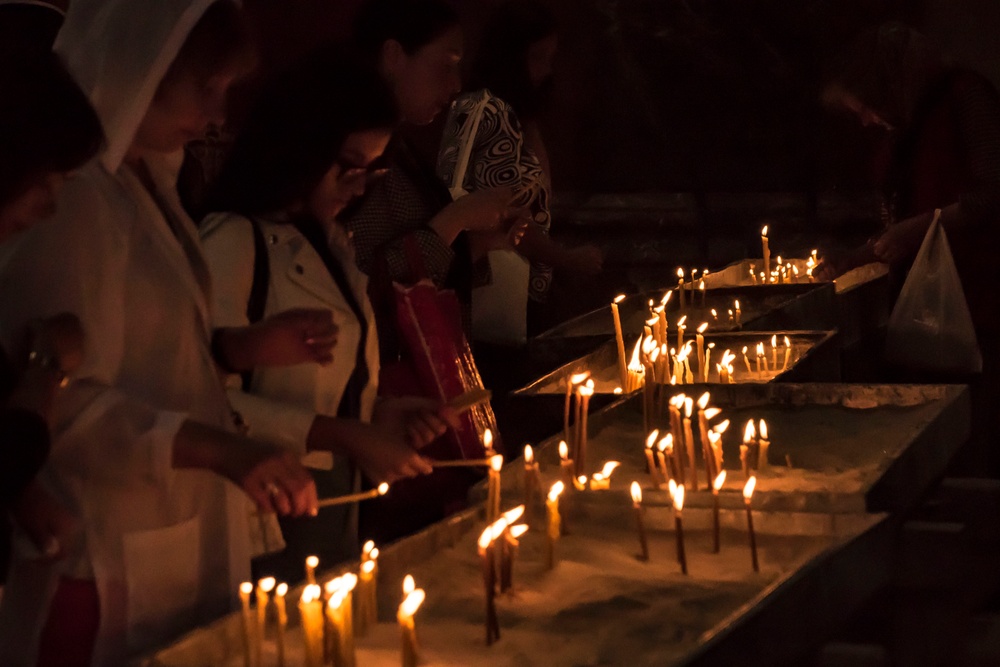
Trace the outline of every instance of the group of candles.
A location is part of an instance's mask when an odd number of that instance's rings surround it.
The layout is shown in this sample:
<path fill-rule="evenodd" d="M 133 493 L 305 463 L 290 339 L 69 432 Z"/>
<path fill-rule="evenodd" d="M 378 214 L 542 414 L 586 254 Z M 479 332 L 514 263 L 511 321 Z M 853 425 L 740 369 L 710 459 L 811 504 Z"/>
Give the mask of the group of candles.
<path fill-rule="evenodd" d="M 595 384 L 588 371 L 570 376 L 567 380 L 564 409 L 564 440 L 572 449 L 572 460 L 575 461 L 574 478 L 583 472 L 586 466 L 587 456 L 587 423 L 589 411 L 589 402 L 595 391 Z M 571 423 L 571 414 L 573 418 Z"/>
<path fill-rule="evenodd" d="M 377 622 L 377 601 L 378 550 L 370 540 L 364 545 L 358 574 L 350 572 L 329 580 L 321 586 L 316 580 L 317 557 L 311 555 L 305 561 L 306 583 L 298 603 L 306 667 L 316 667 L 331 664 L 337 667 L 354 667 L 356 663 L 354 637 L 364 636 Z M 286 663 L 286 636 L 288 620 L 286 598 L 289 588 L 286 583 L 278 584 L 272 576 L 258 581 L 256 589 L 251 582 L 244 582 L 239 589 L 242 606 L 242 631 L 245 667 L 264 667 L 263 647 L 268 631 L 268 611 L 273 605 L 276 624 L 276 666 L 283 667 Z M 423 599 L 423 590 L 406 592 L 404 583 L 404 599 L 397 616 L 403 635 L 403 665 L 416 665 L 416 645 L 413 630 L 413 616 Z M 250 607 L 251 597 L 255 593 L 256 609 Z M 412 652 L 413 660 L 407 661 L 407 651 Z"/>
<path fill-rule="evenodd" d="M 774 268 L 772 269 L 767 224 L 761 229 L 761 240 L 763 255 L 763 271 L 757 273 L 755 264 L 749 267 L 749 274 L 753 284 L 780 284 L 795 283 L 800 281 L 800 274 L 798 266 L 790 262 L 783 262 L 781 255 L 777 256 Z M 813 274 L 819 264 L 818 251 L 814 248 L 806 261 L 806 276 L 809 283 L 816 281 Z"/>
<path fill-rule="evenodd" d="M 516 524 L 524 515 L 526 505 L 521 505 L 504 513 L 488 525 L 479 538 L 477 544 L 482 567 L 486 607 L 485 623 L 486 629 L 486 644 L 490 645 L 500 638 L 500 629 L 495 600 L 498 593 L 503 594 L 513 587 L 513 564 L 517 554 L 519 543 L 518 539 L 528 530 L 528 524 Z"/>

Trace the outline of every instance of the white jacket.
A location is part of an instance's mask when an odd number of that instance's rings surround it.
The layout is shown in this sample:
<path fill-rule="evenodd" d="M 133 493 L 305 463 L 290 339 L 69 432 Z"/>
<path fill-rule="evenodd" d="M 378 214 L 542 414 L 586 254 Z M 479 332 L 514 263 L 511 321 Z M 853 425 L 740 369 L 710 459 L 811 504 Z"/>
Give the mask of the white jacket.
<path fill-rule="evenodd" d="M 53 449 L 41 478 L 79 519 L 85 538 L 70 558 L 51 566 L 16 557 L 0 608 L 0 665 L 34 665 L 38 639 L 59 575 L 94 578 L 100 599 L 100 624 L 93 665 L 117 665 L 229 610 L 239 582 L 249 576 L 248 501 L 235 486 L 206 471 L 172 469 L 172 448 L 178 428 L 188 418 L 231 429 L 231 409 L 210 353 L 209 275 L 199 249 L 196 229 L 176 199 L 174 173 L 162 155 L 151 156 L 148 162 L 161 201 L 174 215 L 176 234 L 137 177 L 120 162 L 163 75 L 190 30 L 212 0 L 158 0 L 152 3 L 129 0 L 75 0 L 56 44 L 77 80 L 95 103 L 108 140 L 107 150 L 68 182 L 59 198 L 57 215 L 10 244 L 0 262 L 0 301 L 3 343 L 11 346 L 28 320 L 67 310 L 79 316 L 86 336 L 85 361 L 77 379 L 58 398 L 54 408 Z"/>
<path fill-rule="evenodd" d="M 249 393 L 242 391 L 238 377 L 230 380 L 230 399 L 249 427 L 251 436 L 275 442 L 306 457 L 306 437 L 316 414 L 335 416 L 347 383 L 354 369 L 361 332 L 360 324 L 320 257 L 295 227 L 272 219 L 258 218 L 267 248 L 270 281 L 264 313 L 265 317 L 293 308 L 322 308 L 331 310 L 339 333 L 332 364 L 326 366 L 310 363 L 287 367 L 260 368 L 254 372 Z M 202 228 L 202 244 L 212 275 L 214 290 L 214 322 L 216 327 L 247 325 L 246 311 L 253 281 L 255 254 L 251 221 L 237 214 L 213 214 L 204 221 Z M 356 268 L 345 237 L 335 229 L 331 234 L 331 248 L 341 263 L 368 320 L 368 334 L 365 354 L 369 370 L 369 381 L 362 395 L 360 420 L 370 422 L 376 397 L 379 368 L 378 344 L 372 308 L 366 293 L 367 277 Z M 309 454 L 305 461 L 314 467 L 330 468 L 330 456 L 320 452 Z"/>

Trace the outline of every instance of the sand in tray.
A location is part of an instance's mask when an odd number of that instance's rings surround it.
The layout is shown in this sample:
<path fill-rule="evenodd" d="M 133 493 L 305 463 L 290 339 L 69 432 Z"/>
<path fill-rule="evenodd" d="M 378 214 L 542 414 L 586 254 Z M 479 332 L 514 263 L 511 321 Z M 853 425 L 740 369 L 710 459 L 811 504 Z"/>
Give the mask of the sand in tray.
<path fill-rule="evenodd" d="M 515 568 L 513 593 L 497 597 L 502 639 L 488 648 L 485 643 L 483 585 L 476 544 L 479 526 L 453 547 L 444 549 L 433 559 L 408 569 L 428 598 L 415 617 L 422 667 L 485 665 L 509 667 L 592 665 L 673 665 L 698 645 L 700 637 L 753 599 L 776 580 L 804 564 L 831 544 L 830 537 L 759 535 L 760 573 L 753 574 L 745 530 L 723 530 L 721 554 L 711 554 L 711 532 L 700 528 L 685 531 L 689 576 L 679 574 L 673 531 L 649 531 L 650 562 L 639 562 L 637 533 L 624 527 L 632 524 L 631 507 L 623 504 L 620 521 L 578 523 L 557 547 L 560 560 L 553 571 L 545 571 L 543 532 L 534 528 L 523 537 Z M 366 637 L 357 639 L 357 665 L 385 667 L 400 665 L 400 636 L 394 613 L 401 597 L 399 581 L 381 581 L 380 624 Z M 291 631 L 287 665 L 302 664 L 300 635 Z M 228 665 L 242 665 L 241 659 L 232 659 Z M 274 656 L 269 642 L 265 653 Z"/>

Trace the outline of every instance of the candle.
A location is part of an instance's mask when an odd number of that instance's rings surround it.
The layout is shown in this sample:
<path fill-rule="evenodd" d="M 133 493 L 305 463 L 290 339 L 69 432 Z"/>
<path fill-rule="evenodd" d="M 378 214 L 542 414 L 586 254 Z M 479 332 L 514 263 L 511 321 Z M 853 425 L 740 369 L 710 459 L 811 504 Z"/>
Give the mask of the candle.
<path fill-rule="evenodd" d="M 777 371 L 777 337 L 774 333 L 771 338 L 772 360 L 772 366 L 775 371 Z"/>
<path fill-rule="evenodd" d="M 267 577 L 259 580 L 257 585 L 256 594 L 256 598 L 257 606 L 256 610 L 257 622 L 257 635 L 254 650 L 258 666 L 262 664 L 263 644 L 266 631 L 266 626 L 267 608 L 269 599 L 269 595 L 276 585 L 276 581 L 274 577 Z"/>
<path fill-rule="evenodd" d="M 343 577 L 342 590 L 343 594 L 342 609 L 343 641 L 344 657 L 348 667 L 354 667 L 356 663 L 354 616 L 354 592 L 359 580 L 358 576 L 353 573 L 346 573 Z"/>
<path fill-rule="evenodd" d="M 617 461 L 607 461 L 604 465 L 601 471 L 597 472 L 591 477 L 590 486 L 591 490 L 608 490 L 610 487 L 610 478 L 613 472 L 621 463 Z"/>
<path fill-rule="evenodd" d="M 765 276 L 770 274 L 770 254 L 768 234 L 768 227 L 766 224 L 761 231 L 761 237 L 763 256 L 764 272 Z"/>
<path fill-rule="evenodd" d="M 307 667 L 321 667 L 323 660 L 323 613 L 320 587 L 314 583 L 305 587 L 299 602 L 299 607 L 303 636 L 306 663 Z"/>
<path fill-rule="evenodd" d="M 682 311 L 685 307 L 684 272 L 683 267 L 677 269 L 678 283 L 679 303 L 679 307 Z"/>
<path fill-rule="evenodd" d="M 586 470 L 586 460 L 588 441 L 587 427 L 589 411 L 589 403 L 590 399 L 594 393 L 595 384 L 592 379 L 588 379 L 585 385 L 579 388 L 579 393 L 581 402 L 581 419 L 578 436 L 579 440 L 576 461 L 576 474 L 585 474 Z"/>
<path fill-rule="evenodd" d="M 713 320 L 716 321 L 718 320 L 718 314 L 716 309 L 711 309 L 710 313 L 711 313 Z"/>
<path fill-rule="evenodd" d="M 590 375 L 589 371 L 572 375 L 567 380 L 564 411 L 564 438 L 567 442 L 571 440 L 569 429 L 570 425 L 571 400 L 573 396 L 575 387 L 586 380 Z"/>
<path fill-rule="evenodd" d="M 356 631 L 358 636 L 366 636 L 369 628 L 377 623 L 372 592 L 374 585 L 374 578 L 375 562 L 369 560 L 361 563 L 359 570 L 357 616 Z"/>
<path fill-rule="evenodd" d="M 627 372 L 624 343 L 618 304 L 625 299 L 625 294 L 620 294 L 612 301 L 611 306 L 617 346 L 618 351 L 619 369 L 620 380 L 623 386 L 627 383 Z"/>
<path fill-rule="evenodd" d="M 684 541 L 682 517 L 682 512 L 685 493 L 685 489 L 684 485 L 678 485 L 673 494 L 673 501 L 675 512 L 675 528 L 677 552 L 677 558 L 680 565 L 682 574 L 687 575 L 687 564 L 684 545 Z"/>
<path fill-rule="evenodd" d="M 756 371 L 759 378 L 763 379 L 761 364 L 763 359 L 766 364 L 766 359 L 764 356 L 764 348 L 763 343 L 758 343 L 756 347 Z"/>
<path fill-rule="evenodd" d="M 558 451 L 560 459 L 560 468 L 562 473 L 563 481 L 565 486 L 571 486 L 575 477 L 574 473 L 575 467 L 573 460 L 568 457 L 568 446 L 566 441 L 560 441 L 558 447 Z"/>
<path fill-rule="evenodd" d="M 276 587 L 274 600 L 277 613 L 277 643 L 278 663 L 279 667 L 284 667 L 285 663 L 285 637 L 287 626 L 287 618 L 286 597 L 288 590 L 288 584 L 283 582 Z"/>
<path fill-rule="evenodd" d="M 242 605 L 242 622 L 244 657 L 244 663 L 245 667 L 251 667 L 252 662 L 251 651 L 252 653 L 251 640 L 253 618 L 250 606 L 250 597 L 253 590 L 253 584 L 250 582 L 243 582 L 239 588 L 239 594 Z"/>
<path fill-rule="evenodd" d="M 504 541 L 504 551 L 505 557 L 504 566 L 501 577 L 501 592 L 513 589 L 512 580 L 513 565 L 519 548 L 519 539 L 529 528 L 526 524 L 512 526 L 505 532 Z"/>
<path fill-rule="evenodd" d="M 782 372 L 786 371 L 790 360 L 791 350 L 792 352 L 791 343 L 789 337 L 784 335 L 785 351 L 784 361 L 783 363 Z"/>
<path fill-rule="evenodd" d="M 721 470 L 713 481 L 712 485 L 713 501 L 713 553 L 720 553 L 720 523 L 719 492 L 724 484 L 726 476 L 726 470 Z"/>
<path fill-rule="evenodd" d="M 757 470 L 765 470 L 768 466 L 768 452 L 769 444 L 766 422 L 761 418 L 759 426 Z"/>
<path fill-rule="evenodd" d="M 741 306 L 739 300 L 734 300 L 735 324 L 737 325 L 741 325 Z"/>
<path fill-rule="evenodd" d="M 398 609 L 397 620 L 401 631 L 402 641 L 402 667 L 416 667 L 419 661 L 414 618 L 415 614 L 425 599 L 425 593 L 423 589 L 415 589 L 407 594 Z"/>
<path fill-rule="evenodd" d="M 503 513 L 502 518 L 503 531 L 495 538 L 499 545 L 499 557 L 497 565 L 500 583 L 499 588 L 500 594 L 508 591 L 512 584 L 512 545 L 517 542 L 511 540 L 511 531 L 514 523 L 524 515 L 526 506 L 522 505 Z"/>
<path fill-rule="evenodd" d="M 666 337 L 668 324 L 664 305 L 661 305 L 653 309 L 653 313 L 655 317 L 655 326 L 653 330 L 655 333 L 655 338 L 658 344 L 662 344 L 666 342 Z"/>
<path fill-rule="evenodd" d="M 645 441 L 645 451 L 647 463 L 647 467 L 654 488 L 659 488 L 660 485 L 659 474 L 660 469 L 654 459 L 654 452 L 653 448 L 659 434 L 659 429 L 654 429 L 647 437 Z"/>
<path fill-rule="evenodd" d="M 640 351 L 643 340 L 641 338 L 637 341 L 627 368 L 628 374 L 627 382 L 624 388 L 625 393 L 630 394 L 644 385 L 644 379 L 645 369 L 640 360 Z"/>
<path fill-rule="evenodd" d="M 708 416 L 706 411 L 710 397 L 710 392 L 705 392 L 699 398 L 697 402 L 697 416 L 698 420 L 700 441 L 702 445 L 703 457 L 705 462 L 707 475 L 706 480 L 710 481 L 713 477 L 711 457 L 709 456 L 708 431 Z M 719 414 L 719 409 L 713 408 L 712 416 Z"/>
<path fill-rule="evenodd" d="M 744 359 L 745 365 L 748 375 L 748 376 L 752 376 L 752 372 L 749 360 L 747 354 L 749 348 L 745 345 L 742 349 L 742 354 Z"/>
<path fill-rule="evenodd" d="M 649 556 L 648 545 L 643 517 L 644 509 L 642 505 L 642 493 L 638 482 L 633 481 L 630 488 L 637 525 L 640 543 L 641 553 L 640 559 L 644 561 L 649 561 Z"/>
<path fill-rule="evenodd" d="M 338 667 L 348 667 L 349 665 L 345 619 L 345 602 L 346 594 L 342 587 L 342 580 L 334 580 L 335 586 L 327 589 L 329 596 L 324 608 L 326 624 L 326 635 L 324 664 L 332 664 Z"/>
<path fill-rule="evenodd" d="M 486 520 L 491 523 L 500 515 L 501 499 L 501 482 L 500 473 L 503 463 L 503 456 L 498 454 L 491 457 L 490 464 L 488 471 L 488 492 L 486 508 Z"/>
<path fill-rule="evenodd" d="M 721 446 L 721 435 L 714 430 L 710 430 L 708 434 L 710 455 L 714 463 L 714 471 L 719 471 L 723 470 L 723 452 Z"/>
<path fill-rule="evenodd" d="M 540 470 L 538 462 L 534 458 L 532 445 L 526 445 L 524 449 L 524 475 L 523 479 L 524 499 L 525 505 L 529 506 L 533 503 L 534 497 L 540 492 Z"/>
<path fill-rule="evenodd" d="M 686 322 L 687 316 L 685 315 L 678 320 L 677 327 L 677 348 L 679 352 L 684 346 L 684 332 L 686 328 Z"/>
<path fill-rule="evenodd" d="M 488 646 L 500 637 L 499 624 L 495 605 L 496 579 L 494 563 L 495 551 L 495 540 L 505 527 L 505 520 L 501 519 L 496 523 L 490 524 L 481 535 L 478 542 L 484 580 L 486 608 L 486 642 Z"/>
<path fill-rule="evenodd" d="M 756 477 L 752 476 L 747 481 L 743 489 L 743 493 L 748 524 L 749 541 L 752 559 L 752 564 L 754 572 L 759 572 L 759 566 L 756 543 L 751 504 L 751 500 L 756 483 Z"/>
<path fill-rule="evenodd" d="M 756 268 L 754 264 L 751 264 L 749 268 L 749 273 L 753 284 L 757 284 L 757 277 L 755 272 L 755 268 Z"/>
<path fill-rule="evenodd" d="M 686 464 L 685 459 L 686 450 L 684 444 L 684 438 L 680 410 L 685 398 L 683 394 L 673 397 L 669 402 L 669 408 L 671 431 L 673 435 L 673 439 L 675 451 L 675 461 L 677 461 L 677 469 L 675 472 L 679 479 L 683 480 L 685 475 L 685 468 Z"/>
<path fill-rule="evenodd" d="M 561 527 L 561 519 L 559 509 L 559 497 L 564 489 L 564 484 L 560 481 L 552 485 L 546 500 L 547 513 L 546 550 L 546 565 L 548 569 L 553 569 L 556 561 L 556 543 L 560 537 Z"/>
<path fill-rule="evenodd" d="M 714 349 L 715 343 L 709 343 L 705 352 L 705 360 L 703 374 L 703 381 L 708 384 L 709 380 L 709 377 L 711 365 L 710 361 L 711 355 L 711 350 Z"/>
<path fill-rule="evenodd" d="M 703 322 L 696 330 L 696 350 L 698 369 L 699 374 L 705 374 L 706 362 L 704 344 L 704 333 L 709 326 L 707 322 Z"/>
<path fill-rule="evenodd" d="M 735 324 L 735 320 L 734 313 L 732 309 L 728 309 L 728 322 L 731 324 Z"/>
<path fill-rule="evenodd" d="M 699 282 L 699 290 L 701 297 L 701 304 L 704 308 L 706 301 L 706 287 L 705 282 L 703 277 Z"/>
<path fill-rule="evenodd" d="M 685 416 L 683 422 L 685 442 L 687 454 L 687 464 L 688 480 L 693 491 L 698 491 L 697 468 L 695 454 L 695 448 L 691 420 L 693 412 L 693 399 L 685 398 Z"/>
<path fill-rule="evenodd" d="M 691 344 L 689 341 L 685 347 L 685 352 L 683 360 L 685 382 L 688 384 L 694 384 L 694 378 L 690 363 L 691 351 Z"/>
<path fill-rule="evenodd" d="M 307 557 L 305 560 L 306 580 L 307 584 L 311 585 L 316 584 L 315 571 L 319 563 L 319 558 L 313 555 Z"/>
<path fill-rule="evenodd" d="M 677 476 L 675 464 L 673 437 L 669 432 L 665 437 L 660 440 L 658 444 L 658 458 L 661 469 L 661 473 L 664 480 L 672 479 Z M 666 462 L 668 456 L 671 463 L 669 469 Z"/>
<path fill-rule="evenodd" d="M 385 495 L 389 489 L 389 483 L 382 482 L 375 488 L 368 491 L 352 494 L 321 499 L 318 504 L 318 507 L 322 508 L 345 504 L 349 504 L 379 497 Z"/>
<path fill-rule="evenodd" d="M 754 462 L 752 458 L 754 446 L 755 446 L 756 432 L 755 426 L 752 419 L 747 422 L 744 432 L 743 443 L 740 448 L 741 456 L 741 462 L 745 478 L 750 478 L 750 471 L 754 466 Z"/>

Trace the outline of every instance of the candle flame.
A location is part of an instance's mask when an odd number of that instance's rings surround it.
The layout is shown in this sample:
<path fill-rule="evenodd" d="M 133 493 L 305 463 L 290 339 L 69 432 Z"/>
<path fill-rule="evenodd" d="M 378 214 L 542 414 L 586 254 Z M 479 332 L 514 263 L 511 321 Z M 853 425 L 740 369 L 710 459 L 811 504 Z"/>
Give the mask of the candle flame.
<path fill-rule="evenodd" d="M 712 407 L 714 408 L 709 408 L 704 411 L 705 416 L 706 420 L 710 420 L 715 418 L 721 413 L 721 409 L 716 407 Z"/>
<path fill-rule="evenodd" d="M 767 237 L 768 231 L 768 226 L 766 225 L 762 228 L 761 235 L 763 237 Z"/>
<path fill-rule="evenodd" d="M 713 482 L 713 486 L 714 490 L 719 491 L 723 487 L 726 477 L 726 471 L 722 469 L 716 477 Z"/>
<path fill-rule="evenodd" d="M 526 445 L 524 449 L 524 460 L 526 464 L 533 464 L 533 449 L 531 445 Z"/>
<path fill-rule="evenodd" d="M 710 444 L 714 445 L 718 443 L 721 439 L 721 434 L 713 430 L 711 430 L 707 433 Z"/>
<path fill-rule="evenodd" d="M 520 505 L 500 515 L 507 521 L 508 524 L 513 524 L 524 515 L 525 509 L 525 505 Z"/>
<path fill-rule="evenodd" d="M 561 460 L 564 461 L 568 460 L 568 447 L 566 441 L 560 441 L 558 448 L 558 452 Z"/>
<path fill-rule="evenodd" d="M 696 332 L 703 335 L 709 326 L 708 322 L 704 322 L 697 328 Z"/>
<path fill-rule="evenodd" d="M 792 265 L 792 270 L 794 275 L 797 276 L 799 275 L 799 271 L 796 265 Z"/>
<path fill-rule="evenodd" d="M 760 438 L 763 440 L 767 440 L 768 438 L 767 426 L 765 421 L 761 418 L 759 428 Z"/>
<path fill-rule="evenodd" d="M 366 556 L 371 553 L 371 551 L 375 548 L 375 544 L 373 540 L 369 540 L 364 543 L 362 553 Z"/>
<path fill-rule="evenodd" d="M 671 291 L 667 291 L 661 299 L 660 303 L 665 306 L 668 304 L 672 296 L 673 292 Z"/>
<path fill-rule="evenodd" d="M 740 303 L 738 299 L 734 301 L 734 306 L 736 311 L 739 312 L 741 309 Z"/>
<path fill-rule="evenodd" d="M 752 419 L 747 422 L 744 433 L 743 442 L 746 443 L 750 442 L 756 438 L 756 432 L 753 420 Z"/>
<path fill-rule="evenodd" d="M 267 577 L 259 580 L 258 583 L 258 588 L 264 592 L 269 593 L 275 588 L 276 584 L 276 579 L 273 577 Z"/>
<path fill-rule="evenodd" d="M 684 485 L 678 485 L 673 495 L 674 509 L 678 512 L 682 511 L 684 503 L 685 491 Z"/>
<path fill-rule="evenodd" d="M 502 468 L 504 459 L 502 455 L 497 454 L 491 457 L 489 464 L 491 469 L 495 472 L 499 472 Z"/>
<path fill-rule="evenodd" d="M 343 580 L 342 577 L 337 577 L 325 583 L 324 588 L 327 594 L 332 595 L 341 589 L 343 584 Z"/>
<path fill-rule="evenodd" d="M 748 501 L 751 499 L 755 489 L 756 483 L 756 476 L 751 476 L 747 481 L 744 487 L 743 492 L 744 499 Z"/>
<path fill-rule="evenodd" d="M 659 358 L 661 350 L 660 348 L 657 348 L 652 350 L 652 352 L 648 355 L 650 363 L 655 363 L 658 358 Z"/>
<path fill-rule="evenodd" d="M 644 370 L 639 357 L 641 347 L 643 342 L 640 338 L 637 342 L 627 369 L 632 372 L 641 372 Z"/>
<path fill-rule="evenodd" d="M 713 318 L 717 318 L 717 312 L 714 308 L 710 311 L 713 317 Z"/>
<path fill-rule="evenodd" d="M 651 449 L 656 441 L 659 435 L 659 429 L 655 429 L 651 432 L 650 432 L 645 441 L 646 447 Z"/>
<path fill-rule="evenodd" d="M 712 429 L 720 435 L 727 430 L 730 424 L 730 420 L 726 419 L 718 424 Z"/>
<path fill-rule="evenodd" d="M 614 388 L 613 393 L 615 395 L 620 395 L 624 392 L 623 391 L 622 387 L 619 386 Z"/>
<path fill-rule="evenodd" d="M 746 355 L 748 351 L 748 347 L 746 346 L 745 345 L 742 349 L 742 354 Z"/>
<path fill-rule="evenodd" d="M 253 590 L 253 584 L 250 582 L 242 582 L 239 589 L 241 594 L 245 595 L 249 595 Z"/>
<path fill-rule="evenodd" d="M 570 383 L 574 385 L 580 384 L 586 380 L 590 375 L 590 371 L 585 371 L 580 373 L 575 374 L 570 376 Z"/>
<path fill-rule="evenodd" d="M 777 337 L 775 333 L 771 338 L 771 344 L 772 348 L 776 348 L 777 346 Z"/>
<path fill-rule="evenodd" d="M 556 481 L 552 486 L 548 494 L 548 500 L 555 501 L 564 490 L 565 487 L 563 481 Z"/>
<path fill-rule="evenodd" d="M 491 429 L 487 428 L 484 432 L 483 437 L 484 447 L 487 452 L 493 449 L 493 435 Z"/>
<path fill-rule="evenodd" d="M 585 397 L 589 397 L 593 395 L 595 391 L 595 385 L 593 380 L 588 380 L 585 385 L 581 386 L 578 390 L 581 396 Z"/>
<path fill-rule="evenodd" d="M 756 351 L 758 356 L 764 356 L 764 344 L 762 343 L 758 343 L 756 347 Z"/>
<path fill-rule="evenodd" d="M 509 533 L 512 538 L 516 539 L 520 537 L 529 530 L 529 526 L 526 524 L 520 524 L 510 528 Z"/>
<path fill-rule="evenodd" d="M 677 488 L 677 484 L 675 480 L 671 478 L 668 483 L 668 492 L 671 498 L 673 498 L 676 492 Z"/>
<path fill-rule="evenodd" d="M 378 484 L 377 491 L 380 496 L 384 495 L 388 492 L 389 488 L 389 484 L 385 482 Z"/>
<path fill-rule="evenodd" d="M 422 589 L 416 589 L 409 593 L 399 607 L 398 614 L 405 618 L 412 617 L 418 610 L 425 599 L 425 591 Z"/>
<path fill-rule="evenodd" d="M 624 300 L 627 296 L 624 294 L 620 294 L 614 298 L 613 303 L 617 304 Z"/>
<path fill-rule="evenodd" d="M 375 548 L 371 551 L 369 556 L 370 560 L 375 561 L 378 559 L 379 555 L 379 548 Z"/>
<path fill-rule="evenodd" d="M 309 568 L 314 569 L 319 565 L 319 560 L 317 556 L 311 555 L 306 558 L 306 566 Z"/>
<path fill-rule="evenodd" d="M 302 594 L 301 599 L 302 602 L 307 603 L 321 599 L 322 591 L 319 585 L 315 584 L 310 584 L 305 587 Z"/>
<path fill-rule="evenodd" d="M 402 585 L 403 594 L 408 595 L 416 589 L 415 580 L 411 574 L 407 574 L 404 578 Z"/>
<path fill-rule="evenodd" d="M 791 346 L 790 340 L 788 336 L 787 335 L 784 337 L 784 341 L 786 348 L 790 348 Z"/>
<path fill-rule="evenodd" d="M 653 327 L 657 324 L 659 320 L 658 316 L 655 315 L 645 320 L 645 325 L 649 327 Z"/>
<path fill-rule="evenodd" d="M 678 328 L 686 328 L 685 321 L 686 323 L 687 316 L 685 315 L 678 320 L 677 324 Z"/>
<path fill-rule="evenodd" d="M 587 479 L 585 475 L 581 475 L 577 477 L 576 482 L 578 486 L 581 490 L 586 488 L 587 484 Z"/>
<path fill-rule="evenodd" d="M 683 268 L 678 268 L 677 271 L 677 276 L 682 279 L 684 278 L 685 273 Z"/>
<path fill-rule="evenodd" d="M 705 289 L 705 283 L 704 279 L 701 279 L 699 282 L 699 290 L 704 291 Z"/>
<path fill-rule="evenodd" d="M 492 526 L 487 526 L 481 534 L 477 543 L 480 551 L 485 551 L 489 546 L 493 540 L 493 535 Z"/>
<path fill-rule="evenodd" d="M 692 416 L 694 403 L 693 398 L 686 398 L 684 403 L 684 407 L 686 418 L 690 418 Z"/>
<path fill-rule="evenodd" d="M 353 573 L 347 573 L 343 575 L 343 590 L 348 593 L 352 592 L 355 588 L 358 581 L 358 577 Z"/>
<path fill-rule="evenodd" d="M 640 504 L 642 500 L 642 494 L 640 485 L 637 481 L 633 481 L 630 487 L 630 491 L 633 502 L 637 504 Z"/>
<path fill-rule="evenodd" d="M 375 567 L 375 561 L 365 561 L 361 566 L 361 571 L 366 574 L 370 574 L 374 571 Z"/>
<path fill-rule="evenodd" d="M 343 603 L 346 597 L 346 592 L 342 590 L 337 590 L 328 599 L 327 605 L 330 609 L 335 610 L 339 609 Z"/>
<path fill-rule="evenodd" d="M 275 590 L 275 596 L 279 598 L 285 597 L 287 593 L 289 588 L 287 583 L 281 582 L 283 583 L 278 584 Z"/>
<path fill-rule="evenodd" d="M 621 465 L 619 461 L 609 461 L 604 464 L 601 473 L 604 478 L 609 478 L 615 469 Z"/>
<path fill-rule="evenodd" d="M 697 401 L 698 409 L 704 411 L 709 403 L 710 397 L 710 392 L 705 392 Z"/>
<path fill-rule="evenodd" d="M 663 452 L 667 451 L 669 449 L 672 453 L 673 447 L 673 435 L 669 433 L 657 443 L 658 451 Z"/>

